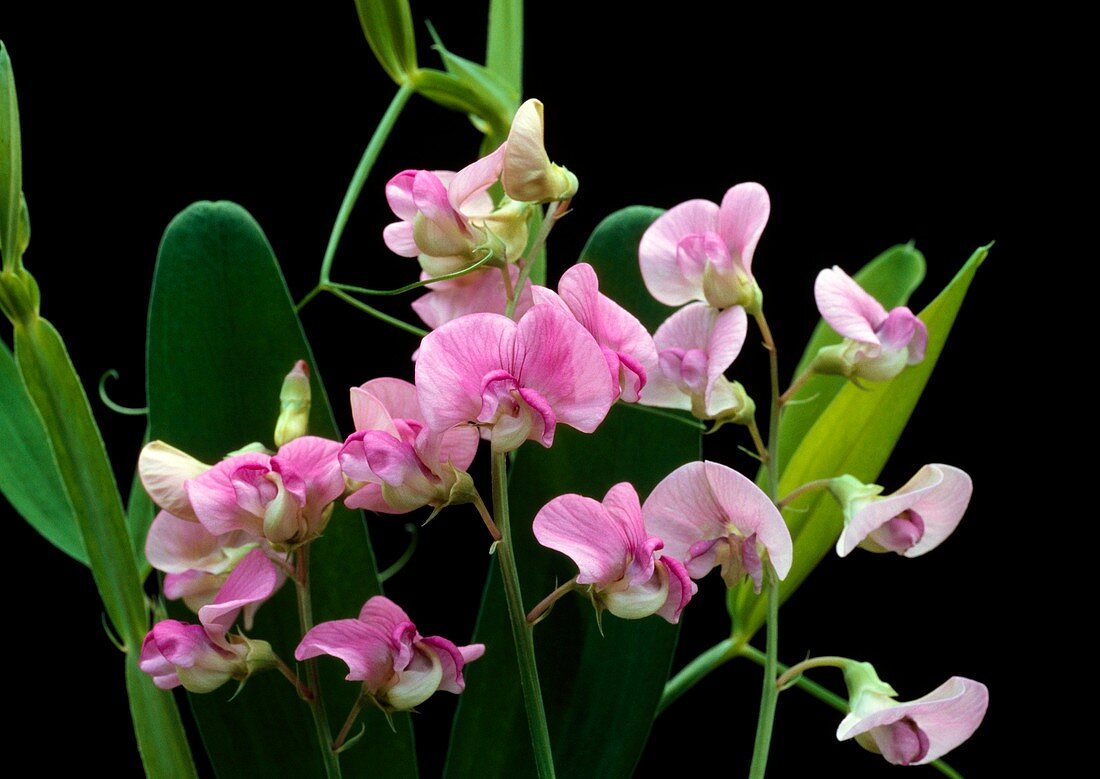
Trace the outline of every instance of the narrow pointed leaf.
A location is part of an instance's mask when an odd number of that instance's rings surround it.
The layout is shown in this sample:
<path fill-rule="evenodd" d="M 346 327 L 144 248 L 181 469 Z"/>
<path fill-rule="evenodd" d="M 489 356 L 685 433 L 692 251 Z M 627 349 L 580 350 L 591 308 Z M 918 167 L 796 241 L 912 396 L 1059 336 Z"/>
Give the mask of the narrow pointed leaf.
<path fill-rule="evenodd" d="M 515 91 L 517 95 L 522 94 L 523 55 L 524 47 L 524 23 L 523 0 L 490 0 L 487 42 L 486 67 L 498 76 Z"/>
<path fill-rule="evenodd" d="M 151 567 L 146 558 L 145 551 L 145 543 L 148 532 L 156 513 L 156 508 L 142 485 L 139 475 L 136 468 L 126 506 L 128 531 L 130 536 L 135 561 L 142 581 L 146 579 L 151 571 Z M 143 440 L 143 445 L 149 441 L 148 427 Z"/>
<path fill-rule="evenodd" d="M 260 227 L 243 208 L 228 202 L 199 202 L 185 209 L 167 228 L 159 252 L 150 311 L 147 365 L 151 434 L 209 463 L 248 442 L 259 441 L 270 447 L 279 409 L 278 394 L 284 375 L 298 358 L 307 360 L 313 369 L 311 433 L 335 439 L 338 435 L 324 389 L 276 259 Z M 208 753 L 219 776 L 322 776 L 323 770 L 309 710 L 278 673 L 257 675 L 231 703 L 220 693 L 190 696 Z M 324 534 L 311 550 L 315 621 L 354 617 L 366 599 L 380 591 L 374 561 L 361 514 L 338 506 Z M 391 731 L 380 711 L 364 714 L 370 748 L 358 748 L 341 755 L 346 776 L 407 777 L 416 773 L 410 720 L 407 715 L 394 716 L 397 733 Z M 252 635 L 270 641 L 281 658 L 291 658 L 300 637 L 293 588 L 290 583 L 259 611 Z M 340 663 L 321 658 L 322 685 L 332 727 L 336 731 L 358 694 L 358 685 L 344 681 Z"/>
<path fill-rule="evenodd" d="M 22 166 L 20 124 L 17 96 L 12 64 L 7 50 L 0 40 L 0 253 L 3 257 L 3 270 L 16 272 L 21 266 L 21 250 L 19 246 L 20 224 L 23 207 L 22 200 Z"/>
<path fill-rule="evenodd" d="M 356 0 L 356 6 L 363 31 L 370 46 L 381 66 L 398 85 L 404 84 L 417 70 L 417 55 L 410 8 L 408 0 Z"/>
<path fill-rule="evenodd" d="M 780 478 L 779 494 L 784 494 L 809 481 L 848 473 L 867 483 L 876 480 L 900 437 L 938 360 L 974 275 L 988 254 L 988 246 L 977 250 L 943 291 L 919 314 L 930 334 L 924 362 L 908 368 L 891 382 L 875 383 L 865 390 L 849 385 L 842 388 L 799 445 Z M 839 506 L 823 491 L 798 507 L 805 511 L 788 511 L 785 515 L 794 540 L 794 565 L 780 587 L 781 599 L 790 596 L 835 544 L 844 524 Z M 735 640 L 746 641 L 765 623 L 765 600 L 743 586 L 729 593 Z"/>
<path fill-rule="evenodd" d="M 535 630 L 538 663 L 558 777 L 629 777 L 642 751 L 670 666 L 679 629 L 658 617 L 629 621 L 604 613 L 602 637 L 591 604 L 578 594 L 561 600 Z M 551 450 L 528 444 L 517 455 L 511 485 L 513 535 L 526 604 L 528 608 L 577 571 L 565 557 L 536 545 L 530 524 L 537 510 L 554 497 L 570 491 L 599 498 L 617 481 L 631 481 L 643 498 L 666 475 L 680 465 L 700 458 L 700 433 L 674 421 L 617 406 L 592 436 L 560 426 Z M 488 646 L 493 659 L 468 668 L 468 686 L 460 702 L 446 768 L 446 777 L 489 776 L 529 777 L 535 772 L 502 587 L 494 560 L 474 639 Z M 637 262 L 637 246 L 643 231 L 661 212 L 656 209 L 631 208 L 612 215 L 597 228 L 581 256 L 600 273 L 601 290 L 634 312 L 643 311 L 642 321 L 651 326 L 656 309 L 648 303 Z"/>
<path fill-rule="evenodd" d="M 126 661 L 126 683 L 138 747 L 146 774 L 151 779 L 172 778 L 187 779 L 197 776 L 191 752 L 174 697 L 154 685 L 151 677 L 140 670 L 138 666 L 139 658 L 137 652 L 129 652 Z"/>

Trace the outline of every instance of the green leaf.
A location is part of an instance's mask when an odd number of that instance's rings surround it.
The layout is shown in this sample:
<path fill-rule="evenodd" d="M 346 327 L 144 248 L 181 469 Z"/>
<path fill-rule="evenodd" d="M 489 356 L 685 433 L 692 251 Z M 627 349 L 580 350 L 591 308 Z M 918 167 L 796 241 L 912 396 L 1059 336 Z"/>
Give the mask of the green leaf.
<path fill-rule="evenodd" d="M 207 462 L 215 462 L 226 453 L 255 440 L 270 445 L 279 411 L 278 394 L 285 374 L 299 358 L 312 364 L 311 433 L 339 439 L 321 379 L 272 250 L 259 226 L 243 208 L 230 202 L 199 202 L 186 209 L 169 224 L 159 250 L 150 311 L 147 362 L 151 434 Z M 208 752 L 219 776 L 322 776 L 323 770 L 309 710 L 279 673 L 265 673 L 252 680 L 231 703 L 222 691 L 190 698 Z M 380 592 L 374 559 L 361 514 L 338 505 L 324 535 L 311 551 L 315 621 L 354 617 L 368 597 Z M 413 777 L 417 769 L 408 715 L 394 716 L 397 733 L 392 733 L 380 710 L 365 713 L 366 743 L 341 755 L 347 776 Z M 289 583 L 259 611 L 252 636 L 270 641 L 281 657 L 291 660 L 300 637 L 293 588 Z M 319 662 L 325 699 L 334 733 L 356 699 L 360 685 L 344 681 L 340 662 L 323 657 Z"/>
<path fill-rule="evenodd" d="M 490 0 L 486 63 L 487 68 L 498 76 L 518 95 L 522 95 L 523 52 L 524 44 L 524 23 L 523 0 Z"/>
<path fill-rule="evenodd" d="M 151 779 L 186 779 L 197 775 L 189 745 L 173 695 L 157 688 L 149 675 L 140 670 L 138 652 L 129 652 L 126 661 L 126 683 L 138 747 L 146 774 Z"/>
<path fill-rule="evenodd" d="M 0 40 L 0 252 L 3 258 L 3 270 L 7 272 L 18 271 L 21 267 L 21 254 L 20 241 L 22 212 L 22 166 L 19 110 L 12 64 L 4 44 Z"/>
<path fill-rule="evenodd" d="M 643 749 L 670 666 L 679 629 L 656 617 L 627 622 L 605 613 L 601 637 L 591 604 L 578 594 L 561 600 L 535 630 L 537 657 L 559 777 L 629 777 Z M 630 480 L 643 499 L 661 479 L 678 466 L 700 458 L 700 433 L 675 421 L 616 407 L 594 435 L 584 435 L 560 425 L 551 450 L 529 443 L 518 453 L 511 479 L 513 537 L 527 607 L 534 604 L 577 570 L 565 557 L 537 545 L 530 528 L 534 514 L 553 497 L 570 491 L 600 499 L 615 482 Z M 446 777 L 491 776 L 526 777 L 535 774 L 505 602 L 497 566 L 493 562 L 474 639 L 487 645 L 487 659 L 471 665 L 466 673 L 468 685 L 460 701 L 446 768 Z M 602 291 L 631 310 L 650 309 L 636 259 L 637 243 L 660 210 L 632 208 L 614 214 L 599 225 L 581 256 L 600 272 Z"/>
<path fill-rule="evenodd" d="M 370 46 L 381 66 L 398 85 L 402 85 L 417 72 L 417 54 L 410 7 L 407 0 L 356 0 L 356 6 L 363 31 Z"/>
<path fill-rule="evenodd" d="M 898 441 L 934 369 L 974 275 L 988 254 L 989 246 L 978 249 L 949 284 L 919 315 L 930 331 L 925 361 L 908 368 L 892 381 L 872 384 L 865 391 L 851 384 L 844 386 L 811 428 L 781 475 L 779 493 L 784 494 L 809 481 L 848 473 L 865 482 L 875 481 Z M 826 492 L 820 492 L 798 504 L 799 511 L 789 511 L 786 516 L 794 542 L 794 566 L 779 588 L 783 600 L 796 590 L 836 542 L 844 525 L 840 508 Z M 730 604 L 734 622 L 734 638 L 747 642 L 765 621 L 765 598 L 753 594 L 751 587 L 743 586 L 730 592 Z"/>
<path fill-rule="evenodd" d="M 854 275 L 854 279 L 887 309 L 906 304 L 909 297 L 924 279 L 926 266 L 924 255 L 911 244 L 901 244 L 886 250 L 864 266 Z M 843 377 L 814 375 L 794 397 L 798 400 L 814 398 L 807 402 L 790 405 L 784 410 L 779 435 L 779 466 L 782 471 L 786 459 L 783 454 L 793 452 L 817 419 L 847 382 Z M 808 344 L 794 372 L 793 377 L 799 377 L 822 347 L 839 343 L 842 339 L 820 318 Z"/>
<path fill-rule="evenodd" d="M 6 345 L 0 342 L 0 438 L 4 443 L 0 448 L 0 490 L 16 510 L 45 538 L 71 557 L 87 565 L 88 559 L 72 508 L 41 416 L 29 396 L 13 357 Z"/>
<path fill-rule="evenodd" d="M 145 556 L 145 544 L 149 529 L 156 515 L 156 508 L 141 482 L 136 468 L 126 506 L 128 530 L 140 579 L 144 582 L 152 570 Z M 143 446 L 150 440 L 148 426 L 143 441 Z"/>

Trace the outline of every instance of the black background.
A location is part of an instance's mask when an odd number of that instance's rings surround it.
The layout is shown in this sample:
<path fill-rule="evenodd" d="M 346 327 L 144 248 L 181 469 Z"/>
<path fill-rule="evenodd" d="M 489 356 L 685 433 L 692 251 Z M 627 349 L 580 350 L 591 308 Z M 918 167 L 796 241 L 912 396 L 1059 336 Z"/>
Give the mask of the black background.
<path fill-rule="evenodd" d="M 1009 475 L 1029 458 L 1026 429 L 983 401 L 1008 375 L 1014 347 L 999 326 L 1001 309 L 1016 291 L 1024 260 L 1013 203 L 1036 174 L 1028 116 L 1018 105 L 1029 68 L 1007 44 L 978 43 L 970 30 L 915 15 L 860 38 L 840 18 L 761 20 L 684 1 L 672 12 L 642 14 L 625 6 L 562 2 L 529 8 L 525 87 L 547 105 L 549 154 L 579 175 L 581 193 L 551 239 L 552 279 L 573 259 L 600 218 L 629 203 L 669 206 L 696 196 L 717 201 L 734 182 L 760 180 L 772 196 L 772 217 L 754 261 L 787 377 L 814 321 L 812 279 L 821 267 L 838 264 L 852 271 L 891 244 L 914 239 L 929 259 L 928 278 L 913 298 L 914 309 L 926 304 L 977 246 L 997 238 L 912 424 L 879 481 L 893 490 L 926 461 L 956 464 L 972 473 L 977 487 L 969 513 L 950 542 L 916 561 L 858 552 L 843 561 L 829 557 L 783 611 L 781 655 L 791 662 L 810 652 L 869 658 L 906 699 L 922 695 L 955 673 L 985 681 L 993 704 L 981 731 L 950 758 L 964 773 L 983 776 L 1018 722 L 1010 661 L 1023 637 L 1015 600 L 1025 582 L 1021 530 L 1030 512 L 1028 490 Z M 372 59 L 350 1 L 281 10 L 271 3 L 197 4 L 127 14 L 105 7 L 63 13 L 50 3 L 0 11 L 0 30 L 15 64 L 22 116 L 25 188 L 34 230 L 26 262 L 42 286 L 42 312 L 58 326 L 93 398 L 96 378 L 110 367 L 122 372 L 111 393 L 122 404 L 143 405 L 144 320 L 157 243 L 170 218 L 194 199 L 232 199 L 247 207 L 264 227 L 297 297 L 313 285 L 331 223 L 362 149 L 395 89 Z M 100 605 L 88 573 L 41 540 L 3 504 L 9 573 L 5 665 L 18 748 L 39 752 L 60 770 L 101 765 L 121 775 L 138 774 L 119 660 L 100 627 Z M 391 219 L 381 189 L 389 175 L 408 167 L 457 169 L 473 159 L 479 140 L 466 119 L 414 97 L 366 187 L 337 257 L 334 279 L 377 287 L 399 286 L 415 277 L 415 264 L 386 252 L 380 230 Z M 716 673 L 658 720 L 639 775 L 708 755 L 735 775 L 747 768 L 759 691 L 759 670 L 736 662 Z M 469 639 L 484 571 L 484 541 L 468 518 L 432 523 L 413 562 L 386 587 L 425 632 Z M 303 316 L 344 430 L 350 421 L 342 389 L 379 375 L 411 376 L 412 339 L 326 297 L 307 307 Z M 781 697 L 771 764 L 776 777 L 809 769 L 875 777 L 889 768 L 880 759 L 832 738 L 839 715 L 796 691 Z M 484 3 L 414 3 L 414 16 L 431 19 L 452 51 L 476 59 L 484 53 Z M 687 611 L 677 667 L 722 637 L 728 626 L 716 577 Z M 93 401 L 121 482 L 128 486 L 145 422 L 112 414 Z M 424 776 L 438 775 L 454 700 L 441 694 L 416 717 Z M 405 541 L 400 520 L 375 518 L 370 523 L 381 565 L 397 557 Z M 766 394 L 766 364 L 752 337 L 735 371 L 759 400 Z M 754 464 L 735 449 L 743 434 L 730 428 L 708 442 L 708 456 L 749 471 Z M 438 65 L 418 24 L 422 64 Z M 387 308 L 413 321 L 405 297 Z"/>

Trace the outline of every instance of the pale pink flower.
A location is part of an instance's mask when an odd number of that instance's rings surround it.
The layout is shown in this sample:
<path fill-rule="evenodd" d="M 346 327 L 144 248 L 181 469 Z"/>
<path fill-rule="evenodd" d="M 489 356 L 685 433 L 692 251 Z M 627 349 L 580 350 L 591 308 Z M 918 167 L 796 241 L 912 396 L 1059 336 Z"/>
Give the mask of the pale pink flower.
<path fill-rule="evenodd" d="M 742 305 L 753 312 L 760 307 L 761 294 L 752 274 L 752 258 L 770 214 L 770 201 L 766 190 L 760 184 L 749 182 L 736 185 L 727 191 L 720 206 L 707 200 L 697 199 L 677 205 L 658 218 L 643 235 L 639 248 L 641 272 L 647 288 L 658 301 L 675 307 L 697 299 L 719 309 Z"/>
<path fill-rule="evenodd" d="M 429 428 L 440 433 L 462 424 L 479 424 L 495 451 L 511 451 L 529 439 L 550 447 L 558 423 L 566 424 L 583 432 L 592 432 L 603 421 L 617 393 L 600 346 L 578 322 L 553 305 L 535 305 L 518 323 L 495 314 L 472 314 L 453 321 L 427 335 L 422 341 L 415 371 L 419 404 Z"/>
<path fill-rule="evenodd" d="M 171 514 L 185 520 L 198 521 L 184 487 L 185 482 L 207 471 L 210 466 L 157 439 L 145 445 L 139 455 L 138 470 L 143 486 L 155 504 Z"/>
<path fill-rule="evenodd" d="M 341 444 L 309 435 L 287 442 L 274 456 L 258 452 L 249 452 L 232 456 L 186 482 L 185 489 L 196 516 L 209 533 L 218 536 L 238 530 L 281 546 L 295 546 L 317 537 L 323 530 L 331 514 L 331 505 L 345 490 L 338 458 Z"/>
<path fill-rule="evenodd" d="M 909 557 L 919 556 L 939 546 L 957 527 L 969 503 L 973 489 L 971 477 L 960 469 L 942 464 L 924 465 L 901 489 L 889 495 L 879 496 L 882 488 L 875 485 L 863 485 L 850 477 L 840 477 L 833 488 L 844 509 L 845 526 L 836 546 L 838 555 L 845 556 L 858 546 L 873 552 L 894 552 Z"/>
<path fill-rule="evenodd" d="M 769 498 L 749 479 L 725 465 L 704 461 L 685 464 L 664 478 L 653 490 L 642 508 L 646 528 L 663 539 L 665 553 L 685 563 L 689 575 L 694 579 L 700 579 L 713 568 L 720 565 L 722 578 L 730 588 L 747 576 L 752 579 L 757 592 L 761 590 L 764 556 L 768 558 L 779 579 L 783 579 L 790 569 L 793 553 L 791 536 L 779 512 Z"/>
<path fill-rule="evenodd" d="M 536 304 L 546 303 L 557 305 L 576 319 L 591 334 L 602 349 L 614 382 L 621 390 L 621 399 L 625 402 L 636 402 L 647 381 L 647 366 L 650 371 L 657 362 L 657 354 L 653 339 L 637 318 L 599 291 L 599 282 L 595 270 L 588 263 L 578 263 L 569 268 L 559 280 L 557 293 L 544 287 L 535 287 L 534 300 Z"/>
<path fill-rule="evenodd" d="M 348 666 L 347 680 L 363 682 L 363 691 L 386 710 L 408 710 L 422 703 L 438 690 L 459 694 L 464 690 L 463 667 L 484 654 L 485 645 L 475 644 L 459 647 L 447 639 L 437 636 L 422 637 L 401 607 L 382 596 L 374 596 L 365 603 L 358 618 L 323 622 L 307 632 L 295 651 L 296 660 L 303 661 L 323 654 L 342 659 Z"/>
<path fill-rule="evenodd" d="M 846 340 L 839 345 L 823 348 L 814 363 L 816 372 L 877 381 L 886 381 L 898 375 L 906 366 L 920 363 L 924 358 L 928 337 L 926 325 L 904 305 L 888 311 L 840 268 L 836 267 L 820 271 L 815 283 L 815 296 L 818 308 L 825 321 Z"/>
<path fill-rule="evenodd" d="M 412 302 L 412 308 L 430 329 L 436 329 L 448 322 L 468 314 L 477 313 L 505 314 L 508 300 L 501 269 L 496 267 L 485 267 L 460 277 L 428 285 L 428 292 Z M 514 313 L 515 318 L 521 317 L 532 305 L 532 285 L 528 279 L 519 293 Z M 520 271 L 515 265 L 509 264 L 506 268 L 514 285 L 517 281 Z M 426 274 L 422 274 L 422 281 L 430 277 Z"/>
<path fill-rule="evenodd" d="M 702 303 L 693 303 L 677 311 L 659 327 L 653 338 L 658 357 L 656 369 L 648 373 L 648 383 L 641 394 L 640 403 L 645 405 L 688 410 L 699 419 L 714 419 L 738 405 L 739 400 L 732 384 L 723 375 L 739 354 L 746 338 L 747 322 L 745 310 L 740 307 L 719 311 Z"/>
<path fill-rule="evenodd" d="M 362 484 L 345 500 L 346 506 L 386 513 L 405 513 L 426 505 L 438 507 L 451 502 L 451 493 L 474 457 L 479 439 L 478 431 L 471 427 L 455 427 L 437 435 L 429 430 L 419 407 L 415 385 L 393 378 L 379 378 L 351 390 L 351 404 L 356 432 L 349 437 L 340 452 L 339 459 L 344 474 L 355 483 Z"/>
<path fill-rule="evenodd" d="M 501 179 L 505 193 L 514 200 L 540 203 L 568 200 L 576 194 L 578 187 L 577 177 L 565 168 L 550 162 L 544 143 L 544 128 L 543 105 L 538 99 L 529 99 L 520 106 L 513 119 L 507 140 Z"/>
<path fill-rule="evenodd" d="M 627 619 L 639 619 L 656 613 L 671 623 L 677 623 L 683 609 L 697 590 L 681 561 L 660 553 L 664 545 L 662 539 L 648 534 L 637 493 L 631 484 L 624 482 L 612 487 L 601 502 L 575 494 L 562 495 L 550 501 L 537 514 L 533 523 L 533 533 L 540 544 L 565 554 L 577 564 L 579 571 L 576 581 L 582 585 L 590 585 L 595 602 L 617 616 Z"/>

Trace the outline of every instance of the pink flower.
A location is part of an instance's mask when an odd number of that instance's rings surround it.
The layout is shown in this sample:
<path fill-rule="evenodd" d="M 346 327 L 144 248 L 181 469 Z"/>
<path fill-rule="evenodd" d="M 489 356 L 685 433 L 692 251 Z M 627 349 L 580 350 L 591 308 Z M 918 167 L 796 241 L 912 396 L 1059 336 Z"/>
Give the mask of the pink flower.
<path fill-rule="evenodd" d="M 331 505 L 345 490 L 338 458 L 340 443 L 312 436 L 303 436 L 286 443 L 274 457 L 257 451 L 231 456 L 185 483 L 186 492 L 196 516 L 209 533 L 218 536 L 236 531 L 244 531 L 255 539 L 265 539 L 273 544 L 289 547 L 307 542 L 321 533 L 331 514 Z"/>
<path fill-rule="evenodd" d="M 457 278 L 428 285 L 429 291 L 411 304 L 418 316 L 433 330 L 448 322 L 471 313 L 487 313 L 504 314 L 507 306 L 507 295 L 501 269 L 496 267 L 487 267 Z M 533 306 L 530 281 L 526 281 L 518 299 L 514 314 L 517 319 Z M 507 268 L 513 283 L 517 281 L 520 270 L 510 263 Z M 422 273 L 422 280 L 430 277 Z"/>
<path fill-rule="evenodd" d="M 675 307 L 694 300 L 703 301 L 718 309 L 741 305 L 754 312 L 761 304 L 761 293 L 751 273 L 753 255 L 770 214 L 770 201 L 766 190 L 759 184 L 750 182 L 736 185 L 727 191 L 720 206 L 706 200 L 691 200 L 674 207 L 657 219 L 643 235 L 639 248 L 639 257 L 643 279 L 653 298 Z"/>
<path fill-rule="evenodd" d="M 756 591 L 760 592 L 763 576 L 763 556 L 767 556 L 780 580 L 785 577 L 791 566 L 793 550 L 790 534 L 778 510 L 762 491 L 750 480 L 727 466 L 707 461 L 685 464 L 671 473 L 656 486 L 642 507 L 646 527 L 664 540 L 666 554 L 683 561 L 691 578 L 699 579 L 716 566 L 721 566 L 721 576 L 729 588 L 735 586 L 746 576 L 752 579 Z"/>
<path fill-rule="evenodd" d="M 590 433 L 603 421 L 617 393 L 600 346 L 580 324 L 553 305 L 535 305 L 518 323 L 497 314 L 472 314 L 453 321 L 427 335 L 422 341 L 415 371 L 417 392 L 424 419 L 433 431 L 445 431 L 463 423 L 482 426 L 495 451 L 511 451 L 530 438 L 550 447 L 558 422 Z"/>
<path fill-rule="evenodd" d="M 340 467 L 351 480 L 363 484 L 344 501 L 350 508 L 362 508 L 385 513 L 405 513 L 425 505 L 442 506 L 450 502 L 452 491 L 475 455 L 479 437 L 474 427 L 456 427 L 435 436 L 429 429 L 419 408 L 415 385 L 395 378 L 379 378 L 351 390 L 351 403 L 356 432 L 350 436 L 339 454 Z"/>
<path fill-rule="evenodd" d="M 177 517 L 185 520 L 198 521 L 184 487 L 185 482 L 207 471 L 210 466 L 159 440 L 145 445 L 139 455 L 138 470 L 143 486 L 155 504 Z"/>
<path fill-rule="evenodd" d="M 544 144 L 543 104 L 538 99 L 529 99 L 521 105 L 514 116 L 507 140 L 502 172 L 502 184 L 506 194 L 515 201 L 544 202 L 568 200 L 576 194 L 578 187 L 577 177 L 565 168 L 550 162 Z"/>
<path fill-rule="evenodd" d="M 850 695 L 850 712 L 841 723 L 836 734 L 838 740 L 856 739 L 865 749 L 881 755 L 890 763 L 896 765 L 922 765 L 936 760 L 968 739 L 980 726 L 988 706 L 988 689 L 984 684 L 962 677 L 953 677 L 929 694 L 910 702 L 897 702 L 894 690 L 878 678 L 873 669 L 867 663 L 854 663 L 852 668 L 844 669 Z"/>
<path fill-rule="evenodd" d="M 514 261 L 519 257 L 526 243 L 526 205 L 506 203 L 496 208 L 487 190 L 499 179 L 505 150 L 504 144 L 492 153 L 456 173 L 446 171 L 406 170 L 393 177 L 386 186 L 386 196 L 392 211 L 401 220 L 386 226 L 383 235 L 386 245 L 399 256 L 420 258 L 422 268 L 433 277 L 457 271 L 476 262 L 475 252 L 485 249 L 493 250 L 500 262 Z"/>
<path fill-rule="evenodd" d="M 595 602 L 615 615 L 627 619 L 639 619 L 657 613 L 671 623 L 678 622 L 681 612 L 698 589 L 679 560 L 660 554 L 664 541 L 647 533 L 638 496 L 633 486 L 625 482 L 612 487 L 601 502 L 575 494 L 567 494 L 553 499 L 538 512 L 533 523 L 533 532 L 540 544 L 565 554 L 578 565 L 577 584 L 590 585 Z"/>
<path fill-rule="evenodd" d="M 924 465 L 900 490 L 886 496 L 879 496 L 882 488 L 875 485 L 863 485 L 849 475 L 833 480 L 832 491 L 844 507 L 845 527 L 835 547 L 839 556 L 847 556 L 857 545 L 872 552 L 894 552 L 909 557 L 919 556 L 937 547 L 956 529 L 969 503 L 973 488 L 971 477 L 960 469 L 942 464 Z"/>
<path fill-rule="evenodd" d="M 244 557 L 227 579 L 212 602 L 199 610 L 200 625 L 192 625 L 174 620 L 165 620 L 156 624 L 143 641 L 139 665 L 142 671 L 150 675 L 158 688 L 167 689 L 182 685 L 191 692 L 202 693 L 214 690 L 232 678 L 242 681 L 254 672 L 274 664 L 274 655 L 269 644 L 240 636 L 228 637 L 228 633 L 239 614 L 247 608 L 254 607 L 271 596 L 277 587 L 279 578 L 275 567 L 260 550 L 254 550 Z"/>
<path fill-rule="evenodd" d="M 437 689 L 457 694 L 464 690 L 463 667 L 484 654 L 485 645 L 477 644 L 459 647 L 447 639 L 437 636 L 423 637 L 401 608 L 383 596 L 374 596 L 365 603 L 357 619 L 336 620 L 318 624 L 305 635 L 295 651 L 295 657 L 300 661 L 326 654 L 342 659 L 348 666 L 347 680 L 363 682 L 364 693 L 388 710 L 408 710 L 428 699 Z"/>
<path fill-rule="evenodd" d="M 621 391 L 621 399 L 625 402 L 636 402 L 647 381 L 646 366 L 653 367 L 658 361 L 653 339 L 637 318 L 599 291 L 599 282 L 594 269 L 588 263 L 578 263 L 569 268 L 559 280 L 557 294 L 544 287 L 535 287 L 534 302 L 555 304 L 576 319 L 595 339 L 603 351 L 614 383 Z"/>
<path fill-rule="evenodd" d="M 702 303 L 694 303 L 677 311 L 659 327 L 653 339 L 658 354 L 657 369 L 651 372 L 648 385 L 641 394 L 640 402 L 644 405 L 690 410 L 699 419 L 713 419 L 741 404 L 733 384 L 724 378 L 724 372 L 737 357 L 745 341 L 747 326 L 745 310 L 739 307 L 720 312 Z"/>
<path fill-rule="evenodd" d="M 823 348 L 814 363 L 816 372 L 877 381 L 886 381 L 898 375 L 906 366 L 920 363 L 924 358 L 928 335 L 926 326 L 907 307 L 899 306 L 889 312 L 840 268 L 836 267 L 820 271 L 815 283 L 815 296 L 820 313 L 827 323 L 846 340 L 839 345 Z"/>

